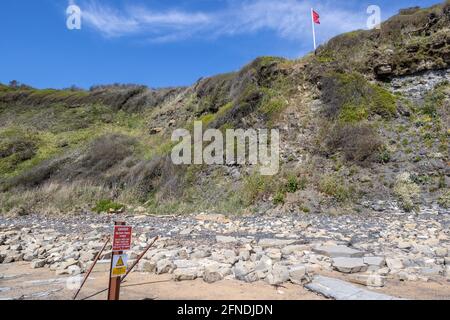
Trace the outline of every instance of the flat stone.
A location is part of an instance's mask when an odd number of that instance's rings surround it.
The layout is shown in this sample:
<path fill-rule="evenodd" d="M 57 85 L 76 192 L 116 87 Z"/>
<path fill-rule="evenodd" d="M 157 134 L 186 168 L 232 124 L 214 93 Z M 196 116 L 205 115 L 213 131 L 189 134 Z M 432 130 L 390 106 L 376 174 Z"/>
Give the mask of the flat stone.
<path fill-rule="evenodd" d="M 386 265 L 386 261 L 384 257 L 378 257 L 375 256 L 371 257 L 364 257 L 363 259 L 364 263 L 370 266 L 374 266 L 382 268 L 383 267 Z"/>
<path fill-rule="evenodd" d="M 283 247 L 289 245 L 291 245 L 296 242 L 296 240 L 292 240 L 274 239 L 260 239 L 258 243 L 259 246 L 263 248 L 278 247 Z"/>
<path fill-rule="evenodd" d="M 386 263 L 389 268 L 389 269 L 394 270 L 399 270 L 404 268 L 404 267 L 403 263 L 401 259 L 391 258 L 386 258 Z"/>
<path fill-rule="evenodd" d="M 190 235 L 193 231 L 193 229 L 191 228 L 187 228 L 183 230 L 178 233 L 182 236 Z"/>
<path fill-rule="evenodd" d="M 320 294 L 328 298 L 331 298 L 337 300 L 399 300 L 399 298 L 383 294 L 370 291 L 359 287 L 350 283 L 340 280 L 322 276 L 315 276 L 313 281 L 305 286 L 307 289 Z"/>
<path fill-rule="evenodd" d="M 287 256 L 288 255 L 301 253 L 305 251 L 310 251 L 311 249 L 311 247 L 307 245 L 291 245 L 284 247 L 281 251 L 283 255 Z"/>
<path fill-rule="evenodd" d="M 343 273 L 352 273 L 363 272 L 367 271 L 368 267 L 364 262 L 362 258 L 355 258 L 337 257 L 339 258 L 334 258 L 332 262 L 332 266 L 337 270 Z"/>
<path fill-rule="evenodd" d="M 313 252 L 333 258 L 342 257 L 355 258 L 364 256 L 364 252 L 344 246 L 340 245 L 326 245 L 324 246 L 320 246 L 313 248 Z"/>
<path fill-rule="evenodd" d="M 195 261 L 189 260 L 174 260 L 173 263 L 176 267 L 177 268 L 181 268 L 179 269 L 186 268 L 197 268 L 199 267 L 199 263 Z"/>
<path fill-rule="evenodd" d="M 237 239 L 235 237 L 227 236 L 223 236 L 220 235 L 216 236 L 216 241 L 219 243 L 233 243 L 237 242 Z"/>

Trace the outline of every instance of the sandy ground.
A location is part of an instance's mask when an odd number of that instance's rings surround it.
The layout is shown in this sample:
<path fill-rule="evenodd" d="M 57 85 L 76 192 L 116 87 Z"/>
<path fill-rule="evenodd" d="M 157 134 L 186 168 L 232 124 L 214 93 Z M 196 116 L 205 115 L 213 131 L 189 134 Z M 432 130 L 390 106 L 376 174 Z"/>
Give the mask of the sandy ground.
<path fill-rule="evenodd" d="M 148 274 L 132 273 L 122 286 L 121 295 L 121 300 L 137 300 L 144 299 L 167 300 L 300 300 L 320 300 L 325 298 L 307 290 L 301 286 L 289 284 L 277 288 L 262 282 L 249 284 L 233 280 L 225 280 L 212 284 L 208 284 L 199 279 L 193 281 L 175 282 L 171 280 L 171 275 L 164 275 L 160 276 Z M 72 283 L 67 276 L 57 276 L 47 268 L 32 270 L 27 262 L 0 265 L 0 295 L 0 299 L 19 298 L 34 300 L 44 299 L 49 300 L 64 300 L 71 299 L 75 291 Z M 385 288 L 373 290 L 406 299 L 450 299 L 450 283 L 422 282 L 403 282 L 390 280 Z M 93 272 L 78 298 L 90 300 L 105 300 L 108 281 L 108 274 L 101 266 Z M 345 280 L 347 276 L 337 273 L 322 273 L 320 274 Z"/>
<path fill-rule="evenodd" d="M 272 287 L 262 282 L 250 284 L 233 280 L 225 280 L 210 285 L 199 279 L 193 281 L 173 282 L 170 275 L 163 275 L 159 276 L 150 274 L 132 273 L 122 286 L 121 295 L 122 300 L 154 299 L 159 300 L 276 300 L 284 299 L 291 300 L 312 300 L 323 299 L 322 297 L 308 291 L 301 286 L 289 284 L 279 288 Z M 25 299 L 41 299 L 62 300 L 71 299 L 76 290 L 70 290 L 70 280 L 67 288 L 67 276 L 57 276 L 48 269 L 30 269 L 29 263 L 16 263 L 8 265 L 0 265 L 0 274 L 8 278 L 0 280 L 0 288 L 12 288 L 5 292 L 0 292 L 0 298 L 17 298 L 23 295 Z M 108 273 L 104 271 L 94 271 L 77 299 L 106 300 L 106 292 L 102 292 L 108 285 Z M 41 280 L 52 280 L 57 281 L 52 283 L 42 283 Z M 9 280 L 8 276 L 20 276 Z"/>

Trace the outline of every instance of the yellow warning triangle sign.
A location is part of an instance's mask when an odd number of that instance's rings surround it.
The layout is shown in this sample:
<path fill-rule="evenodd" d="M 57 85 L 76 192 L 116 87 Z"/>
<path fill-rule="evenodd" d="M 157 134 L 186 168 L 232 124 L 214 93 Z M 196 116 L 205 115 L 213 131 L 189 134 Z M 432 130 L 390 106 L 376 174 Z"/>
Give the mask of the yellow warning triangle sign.
<path fill-rule="evenodd" d="M 122 256 L 120 256 L 117 262 L 116 267 L 122 267 L 124 266 L 124 262 L 123 261 Z"/>

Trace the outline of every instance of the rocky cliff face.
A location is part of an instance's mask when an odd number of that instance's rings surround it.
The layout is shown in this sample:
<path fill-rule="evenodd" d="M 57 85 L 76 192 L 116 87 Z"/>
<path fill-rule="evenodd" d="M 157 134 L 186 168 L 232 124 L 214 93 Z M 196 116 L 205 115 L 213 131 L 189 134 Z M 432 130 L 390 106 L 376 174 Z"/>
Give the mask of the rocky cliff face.
<path fill-rule="evenodd" d="M 375 211 L 418 211 L 449 212 L 449 163 L 448 144 L 449 130 L 449 2 L 429 8 L 405 10 L 382 25 L 381 31 L 357 31 L 339 36 L 319 48 L 317 56 L 310 55 L 295 61 L 269 57 L 257 59 L 238 72 L 202 79 L 191 87 L 154 90 L 139 86 L 114 86 L 96 87 L 89 91 L 71 90 L 36 90 L 28 87 L 0 86 L 0 201 L 4 212 L 47 212 L 90 211 L 93 207 L 105 209 L 99 202 L 115 207 L 122 202 L 129 208 L 144 204 L 151 213 L 179 213 L 205 211 L 224 213 L 357 213 Z M 170 160 L 171 134 L 177 127 L 192 130 L 194 120 L 203 121 L 203 127 L 224 130 L 231 128 L 274 128 L 281 132 L 281 170 L 277 176 L 261 177 L 257 167 L 248 165 L 200 166 L 174 166 Z"/>

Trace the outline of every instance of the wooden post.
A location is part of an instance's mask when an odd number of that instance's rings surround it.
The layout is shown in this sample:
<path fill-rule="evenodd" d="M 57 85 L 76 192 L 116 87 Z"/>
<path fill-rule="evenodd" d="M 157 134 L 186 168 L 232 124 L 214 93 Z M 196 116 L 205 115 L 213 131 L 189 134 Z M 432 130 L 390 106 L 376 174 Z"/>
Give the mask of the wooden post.
<path fill-rule="evenodd" d="M 112 277 L 113 261 L 115 255 L 120 255 L 124 253 L 122 251 L 116 252 L 112 251 L 111 260 L 110 274 L 109 285 L 108 296 L 108 300 L 115 301 L 119 300 L 120 298 L 120 291 L 121 277 Z M 125 222 L 121 222 L 115 221 L 115 226 L 125 225 Z"/>

